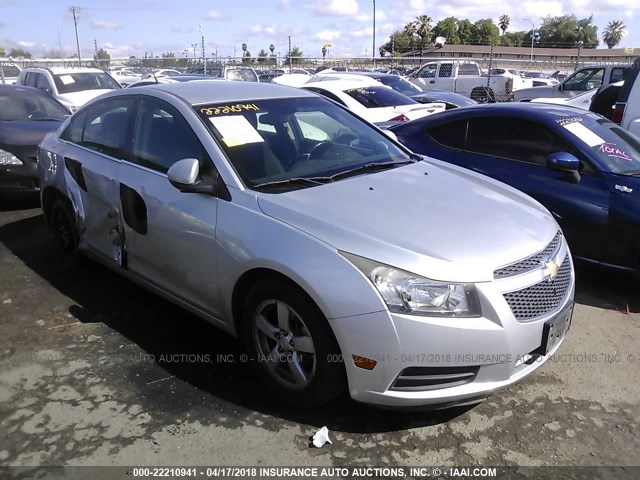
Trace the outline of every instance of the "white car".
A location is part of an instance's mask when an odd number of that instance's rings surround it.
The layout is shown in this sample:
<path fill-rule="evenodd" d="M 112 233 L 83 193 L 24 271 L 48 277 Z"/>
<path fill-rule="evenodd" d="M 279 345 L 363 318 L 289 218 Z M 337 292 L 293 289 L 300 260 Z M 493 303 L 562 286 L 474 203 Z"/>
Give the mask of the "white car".
<path fill-rule="evenodd" d="M 9 84 L 15 84 L 21 71 L 20 67 L 12 63 L 0 62 L 0 83 Z"/>
<path fill-rule="evenodd" d="M 155 76 L 157 77 L 162 76 L 175 76 L 183 74 L 179 71 L 172 69 L 158 69 L 151 73 L 149 73 L 144 77 L 147 78 L 151 78 Z"/>
<path fill-rule="evenodd" d="M 586 110 L 589 110 L 592 98 L 596 93 L 598 89 L 593 89 L 569 98 L 561 97 L 551 97 L 535 98 L 530 101 L 533 103 L 542 103 L 557 104 L 576 107 Z"/>
<path fill-rule="evenodd" d="M 113 78 L 115 79 L 124 87 L 141 80 L 141 76 L 137 74 L 130 70 L 112 70 L 110 73 Z"/>
<path fill-rule="evenodd" d="M 122 88 L 120 84 L 105 71 L 95 68 L 34 67 L 26 68 L 21 71 L 16 84 L 33 87 L 45 92 L 55 98 L 72 112 L 92 99 L 110 91 Z"/>
<path fill-rule="evenodd" d="M 373 123 L 396 121 L 409 121 L 446 110 L 445 103 L 434 103 L 422 104 L 372 79 L 359 79 L 357 80 L 334 80 L 310 82 L 304 84 L 301 88 L 323 95 L 339 103 L 366 120 Z"/>
<path fill-rule="evenodd" d="M 513 69 L 495 68 L 490 71 L 489 75 L 493 77 L 499 76 L 511 78 L 513 81 L 513 91 L 518 90 L 524 88 L 529 88 L 533 87 L 533 79 L 526 77 L 518 70 Z"/>

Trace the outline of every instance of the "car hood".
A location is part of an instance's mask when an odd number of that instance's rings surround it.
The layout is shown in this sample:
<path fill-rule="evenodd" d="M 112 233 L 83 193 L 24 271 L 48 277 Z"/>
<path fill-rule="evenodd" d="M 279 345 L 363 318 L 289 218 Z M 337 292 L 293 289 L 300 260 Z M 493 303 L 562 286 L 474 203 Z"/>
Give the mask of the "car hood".
<path fill-rule="evenodd" d="M 381 262 L 436 280 L 459 282 L 491 281 L 495 269 L 538 252 L 548 244 L 558 230 L 557 223 L 538 202 L 499 182 L 460 168 L 434 163 L 419 162 L 385 171 L 350 178 L 330 184 L 279 194 L 258 194 L 258 205 L 265 214 L 291 225 L 323 241 L 337 249 Z"/>
<path fill-rule="evenodd" d="M 59 94 L 56 98 L 61 102 L 66 104 L 73 105 L 79 107 L 83 105 L 89 101 L 105 93 L 113 91 L 112 89 L 95 89 L 63 94 Z"/>
<path fill-rule="evenodd" d="M 56 130 L 61 125 L 62 121 L 42 121 L 27 120 L 23 121 L 0 121 L 0 148 L 14 152 L 21 152 L 25 155 L 30 156 L 34 156 L 38 146 L 48 133 Z"/>

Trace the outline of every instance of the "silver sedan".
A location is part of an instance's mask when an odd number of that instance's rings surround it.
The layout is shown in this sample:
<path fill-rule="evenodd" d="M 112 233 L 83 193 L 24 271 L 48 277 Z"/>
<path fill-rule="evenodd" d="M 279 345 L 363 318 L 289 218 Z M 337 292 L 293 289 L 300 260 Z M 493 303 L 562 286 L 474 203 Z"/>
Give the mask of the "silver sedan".
<path fill-rule="evenodd" d="M 310 92 L 276 85 L 239 82 L 191 82 L 150 86 L 107 94 L 82 108 L 42 142 L 38 159 L 44 213 L 65 256 L 88 255 L 242 339 L 255 369 L 268 389 L 289 402 L 306 407 L 324 404 L 346 390 L 357 401 L 396 407 L 448 405 L 476 402 L 532 373 L 560 346 L 570 325 L 574 290 L 573 267 L 567 244 L 555 220 L 539 203 L 508 186 L 469 171 L 416 155 L 336 103 Z"/>

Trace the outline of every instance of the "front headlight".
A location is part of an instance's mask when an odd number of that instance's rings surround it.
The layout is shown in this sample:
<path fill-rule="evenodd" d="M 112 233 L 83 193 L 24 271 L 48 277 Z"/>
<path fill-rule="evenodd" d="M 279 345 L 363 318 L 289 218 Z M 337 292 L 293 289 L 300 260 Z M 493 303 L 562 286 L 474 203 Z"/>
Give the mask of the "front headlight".
<path fill-rule="evenodd" d="M 0 165 L 12 165 L 16 166 L 23 165 L 23 162 L 14 155 L 12 153 L 2 150 L 0 150 Z"/>
<path fill-rule="evenodd" d="M 449 284 L 428 279 L 369 259 L 344 252 L 340 252 L 343 256 L 358 268 L 371 281 L 386 303 L 390 311 L 397 313 L 430 316 L 459 317 L 477 317 L 481 315 L 481 310 L 476 288 L 474 284 L 458 283 Z"/>

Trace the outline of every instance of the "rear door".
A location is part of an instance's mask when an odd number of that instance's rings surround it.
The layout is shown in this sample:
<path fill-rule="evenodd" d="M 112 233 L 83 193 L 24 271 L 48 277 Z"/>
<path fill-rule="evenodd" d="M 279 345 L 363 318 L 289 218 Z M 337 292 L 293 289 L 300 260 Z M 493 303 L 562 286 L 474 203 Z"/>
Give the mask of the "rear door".
<path fill-rule="evenodd" d="M 67 195 L 71 200 L 77 212 L 80 222 L 81 248 L 87 248 L 112 263 L 120 263 L 122 246 L 119 205 L 118 171 L 124 154 L 128 129 L 134 104 L 133 97 L 117 97 L 94 104 L 73 117 L 69 125 L 62 135 Z"/>
<path fill-rule="evenodd" d="M 465 149 L 456 153 L 454 162 L 467 168 L 486 174 L 530 195 L 548 208 L 562 227 L 574 254 L 589 258 L 599 257 L 604 249 L 608 222 L 610 196 L 608 186 L 600 174 L 586 158 L 549 127 L 536 121 L 508 116 L 498 116 L 491 118 L 473 118 L 469 120 Z M 569 152 L 580 158 L 582 174 L 578 183 L 572 182 L 568 174 L 546 168 L 547 155 L 559 152 Z"/>

